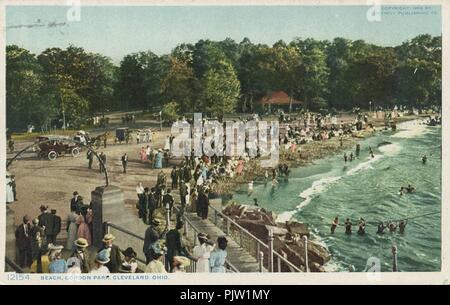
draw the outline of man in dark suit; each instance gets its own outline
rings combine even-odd
[[[106,167],[106,163],[107,159],[105,154],[102,151],[99,156],[103,163],[104,164],[100,163],[99,165],[100,171],[100,173],[103,173],[105,171]]]
[[[166,256],[167,260],[166,261],[168,265],[169,269],[168,270],[172,271],[173,267],[173,258],[176,256],[180,256],[191,257],[183,242],[182,235],[180,231],[183,228],[184,224],[182,221],[178,221],[176,225],[175,229],[170,230],[166,235],[166,243],[167,251]]]
[[[151,246],[155,243],[161,238],[161,234],[158,231],[158,227],[161,223],[162,222],[155,218],[156,219],[152,219],[151,225],[146,229],[145,234],[144,242],[143,251],[146,257],[146,264],[150,263],[150,262],[153,258]]]
[[[73,198],[71,199],[70,206],[70,210],[77,211],[77,207],[78,195],[79,195],[77,191],[76,190],[73,194]]]
[[[90,169],[92,169],[92,167],[94,156],[93,152],[90,150],[87,151],[88,167]]]
[[[147,219],[147,218],[148,200],[149,191],[148,187],[145,187],[144,189],[144,193],[140,196],[139,203],[139,208],[138,212],[139,218],[141,218],[145,224]]]
[[[118,246],[113,244],[113,242],[115,238],[112,234],[106,234],[103,239],[103,247],[97,252],[107,249],[110,251],[110,261],[104,265],[109,269],[110,273],[119,273],[119,269],[122,263],[122,259],[120,250]]]
[[[172,209],[174,204],[174,200],[172,195],[171,194],[171,189],[168,189],[166,194],[163,195],[163,197],[162,202],[164,207],[169,210],[169,214],[171,218],[172,213]]]
[[[71,256],[79,259],[81,264],[80,268],[83,274],[84,273],[90,273],[91,267],[91,259],[86,249],[88,247],[88,243],[86,239],[82,238],[78,238],[74,243],[76,247],[76,249]]]
[[[205,190],[200,192],[197,203],[198,202],[199,216],[204,220],[206,220],[208,217],[209,201],[208,194],[208,190]]]
[[[152,188],[151,188],[150,192],[147,197],[148,198],[147,203],[147,211],[148,209],[147,215],[148,213],[147,221],[146,223],[148,224],[152,222],[154,214],[155,209],[156,211],[157,206],[156,191],[154,187]]]
[[[172,189],[176,189],[178,186],[178,178],[179,172],[176,167],[177,166],[173,166],[173,168],[171,172],[172,185]]]
[[[51,211],[50,217],[51,215],[50,223],[51,227],[48,230],[47,238],[47,242],[50,243],[55,244],[56,242],[57,235],[60,233],[61,229],[61,216],[60,218],[57,214],[56,216],[56,211],[57,210],[53,209]]]
[[[21,268],[28,268],[31,266],[32,262],[31,232],[30,218],[24,215],[22,224],[18,226],[15,232],[16,244],[18,251],[18,263]]]
[[[40,209],[41,213],[38,217],[39,222],[39,226],[41,226],[44,230],[46,243],[49,243],[48,238],[51,238],[51,232],[53,229],[54,221],[53,217],[54,216],[49,213],[48,206],[41,205]]]
[[[182,208],[184,209],[186,205],[186,197],[188,194],[188,189],[186,184],[183,179],[181,179],[180,184],[180,186],[179,191]]]
[[[128,156],[126,152],[122,157],[121,160],[123,168],[123,173],[126,173],[127,166],[128,160]]]

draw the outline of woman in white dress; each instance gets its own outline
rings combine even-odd
[[[209,241],[208,242],[208,237],[207,235],[203,233],[199,233],[198,235],[198,239],[200,244],[194,247],[193,252],[193,256],[196,260],[197,261],[196,266],[196,272],[199,273],[209,273],[210,271],[210,264],[209,260],[211,253],[214,249],[215,245]]]
[[[76,239],[77,241],[78,236],[77,231],[78,233],[78,229],[77,220],[78,216],[75,211],[75,210],[72,209],[70,214],[68,215],[67,220],[67,234],[66,249],[70,249],[74,250],[74,243]]]
[[[6,203],[10,203],[14,202],[14,195],[13,191],[11,174],[8,171],[6,174]]]

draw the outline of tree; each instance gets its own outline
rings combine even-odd
[[[118,73],[117,95],[121,102],[122,106],[121,108],[126,111],[130,109],[144,106],[146,98],[145,97],[144,78],[141,64],[136,53],[131,55],[126,55],[122,61],[121,61]]]
[[[43,80],[42,69],[37,60],[35,55],[24,49],[14,45],[6,47],[6,98],[7,124],[8,128],[15,130],[25,129],[29,123],[38,126],[43,126],[49,122],[54,112],[54,108],[51,100],[46,98],[47,97],[42,91]]]
[[[305,102],[306,106],[311,108],[313,110],[319,110],[328,106],[327,103],[329,79],[330,71],[326,62],[326,54],[325,52],[326,44],[312,39],[307,39],[303,41],[299,39],[295,39],[290,45],[296,49],[300,55],[302,60],[300,91],[299,97]]]
[[[113,95],[112,91],[114,87],[113,81],[114,67],[109,59],[98,54],[91,54],[87,53],[81,48],[71,46],[64,50],[57,48],[48,49],[41,53],[38,57],[39,62],[43,69],[45,85],[43,89],[48,98],[52,98],[60,119],[64,116],[67,123],[77,126],[91,113],[98,111],[104,112],[107,103],[112,99]]]
[[[208,70],[203,79],[204,88],[203,95],[203,102],[202,104],[207,113],[214,116],[222,117],[226,113],[231,113],[235,111],[240,94],[240,84],[235,72],[231,63],[225,60],[223,60],[218,63],[216,67]]]
[[[192,68],[185,62],[175,57],[172,57],[170,63],[170,67],[165,77],[162,81],[161,88],[161,93],[165,102],[176,102],[182,113],[190,112],[194,112],[194,89],[196,82]]]

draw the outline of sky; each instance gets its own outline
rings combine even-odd
[[[6,10],[6,41],[8,45],[16,44],[37,54],[50,47],[66,48],[70,44],[81,47],[88,51],[102,54],[111,57],[116,64],[127,54],[149,50],[159,55],[167,54],[180,43],[194,43],[201,39],[222,40],[228,37],[238,42],[247,37],[254,43],[272,44],[281,39],[288,43],[296,37],[332,40],[338,36],[354,40],[362,39],[368,42],[384,46],[395,46],[420,34],[442,35],[441,8],[435,5],[426,10],[409,7],[383,7],[380,22],[371,22],[366,18],[369,6],[178,6],[80,7],[80,21],[69,21],[66,16],[69,6],[8,6]]]

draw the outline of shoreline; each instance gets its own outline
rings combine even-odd
[[[350,148],[354,148],[356,144],[377,134],[385,131],[384,128],[380,130],[385,124],[373,124],[375,131],[366,128],[362,132],[363,137],[348,136],[343,139],[343,145],[340,147],[339,137],[334,137],[325,141],[315,141],[303,145],[299,145],[300,152],[290,153],[280,146],[280,157],[279,164],[288,164],[289,167],[299,168],[310,165],[315,161],[330,157]],[[242,176],[237,176],[224,183],[218,196],[222,199],[222,205],[223,209],[230,206],[237,205],[246,206],[246,204],[238,202],[233,199],[234,194],[241,189],[243,184],[247,184],[250,180],[257,181],[265,179],[264,174],[265,170],[258,166],[259,160],[251,160],[246,163],[244,172]],[[264,208],[263,211],[275,216],[274,221],[279,228],[287,228],[287,224],[297,224],[301,226],[306,226],[308,233],[311,236],[310,243],[324,248],[330,259],[317,270],[318,272],[321,267],[321,272],[340,272],[342,267],[333,257],[328,247],[319,236],[310,230],[305,223],[293,219],[293,214],[288,218],[281,219],[282,212],[278,214]],[[396,121],[397,127],[401,127],[401,125],[413,122],[424,122],[425,116],[408,116],[400,118]],[[245,221],[245,217],[241,217],[236,219]],[[257,234],[248,228],[247,228],[253,234]],[[309,248],[308,252],[315,251]],[[292,159],[292,154],[297,157]]]
[[[279,164],[286,164],[291,168],[299,168],[310,165],[315,161],[327,158],[345,150],[351,148],[361,141],[379,133],[385,131],[378,129],[384,126],[384,122],[374,121],[373,124],[375,131],[370,131],[367,128],[361,131],[363,137],[349,136],[344,137],[342,147],[340,145],[338,136],[324,141],[314,141],[309,143],[298,145],[297,152],[294,153],[287,151],[280,144]],[[225,181],[221,181],[212,189],[216,195],[222,198],[229,196],[238,191],[242,186],[252,181],[256,182],[265,179],[264,176],[266,169],[259,166],[260,160],[252,160],[245,162],[242,176],[236,176],[231,179]],[[427,116],[406,116],[397,119],[397,125],[408,122],[417,121]]]

